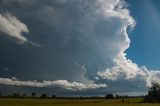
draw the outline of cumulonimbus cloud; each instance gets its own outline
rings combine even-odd
[[[89,85],[83,84],[85,81],[103,84],[99,87],[107,87],[103,83],[106,83],[108,87],[112,87],[112,82],[109,86],[108,84],[110,81],[114,81],[118,92],[118,87],[117,81],[123,81],[124,85],[126,81],[131,81],[132,83],[127,83],[126,87],[127,86],[133,85],[134,82],[136,86],[138,84],[136,83],[143,84],[150,86],[152,81],[159,81],[160,71],[148,70],[145,66],[140,67],[129,59],[127,59],[125,52],[130,46],[130,40],[126,30],[129,28],[134,28],[136,22],[130,14],[130,12],[127,8],[127,3],[123,0],[55,0],[51,1],[47,0],[36,0],[33,2],[30,0],[23,0],[23,2],[20,0],[8,0],[3,3],[9,7],[15,9],[11,12],[15,13],[20,14],[19,16],[28,18],[28,20],[32,20],[33,23],[27,23],[31,26],[35,21],[36,25],[38,22],[42,26],[48,26],[40,28],[45,30],[46,33],[52,35],[45,41],[50,45],[46,51],[53,51],[54,56],[49,56],[48,61],[51,57],[55,57],[50,63],[55,63],[50,66],[54,65],[53,73],[57,74],[47,74],[47,79],[50,75],[50,78],[56,77],[58,80],[57,75],[62,78],[67,80],[60,80],[39,82],[29,81],[23,81],[7,79],[1,79],[1,84],[18,85],[22,85],[29,86],[33,85],[36,87],[42,87],[50,85],[57,85],[67,89],[74,89],[99,88],[96,83],[95,85],[92,83]],[[8,16],[1,15],[1,20],[5,20],[7,25],[14,27],[8,30],[3,31],[10,36],[21,40],[25,43],[25,38],[19,33],[24,32],[28,32],[27,28],[22,22],[18,21],[19,22],[18,26],[22,26],[22,28],[18,27],[17,31],[17,25],[11,24],[9,17],[13,18],[13,20],[19,20],[12,16]],[[45,31],[37,29],[39,30],[34,33],[40,35]],[[11,4],[18,3],[19,7],[16,8]],[[11,29],[15,29],[16,33],[11,35]],[[82,63],[85,68],[78,68]],[[32,10],[33,9],[35,10],[28,12],[28,10]],[[83,83],[75,83],[78,81]],[[22,13],[20,7],[23,11],[23,16]],[[74,82],[67,82],[71,80]],[[31,31],[37,30],[36,28]],[[42,75],[43,78],[43,73],[38,75]],[[23,8],[25,4],[26,8]],[[126,88],[130,90],[130,87]],[[7,29],[3,26],[2,28]],[[73,64],[76,62],[78,64]],[[28,75],[30,76],[32,72]],[[67,75],[62,75],[65,73]]]

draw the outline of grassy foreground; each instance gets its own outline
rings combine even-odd
[[[71,99],[73,100],[69,99],[0,99],[0,106],[160,106],[160,104],[148,103],[138,103],[143,99],[137,98],[132,98],[134,99],[129,99],[125,100],[125,101],[123,104],[121,100],[117,100],[113,99],[115,100],[98,99],[81,99],[83,100],[77,99]]]

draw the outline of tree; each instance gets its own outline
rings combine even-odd
[[[128,98],[128,95],[123,96],[126,98]]]
[[[42,93],[44,94],[41,94],[40,98],[44,98],[42,99],[48,98],[47,94],[46,93]]]
[[[121,98],[120,97],[119,94],[116,94],[115,97],[117,99]]]
[[[25,98],[26,96],[25,92],[22,96],[22,98]]]
[[[56,95],[52,95],[52,98],[56,98]]]
[[[2,97],[2,93],[0,91],[0,99]]]
[[[13,93],[12,97],[15,98],[19,98],[20,96],[20,94],[18,93]]]
[[[158,83],[152,83],[152,85],[149,92],[148,91],[148,95],[153,97],[154,98],[158,98],[156,97],[160,96],[160,95],[158,95],[159,90],[160,92],[160,84]]]
[[[145,96],[144,101],[147,102],[160,102],[160,84],[158,83],[152,83],[152,87],[151,85],[149,92],[148,90],[148,95]]]
[[[32,92],[31,97],[34,98],[36,97],[36,93],[34,92]]]
[[[114,98],[113,94],[108,94],[104,97],[107,99],[113,99]]]

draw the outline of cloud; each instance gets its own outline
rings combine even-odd
[[[132,81],[136,81],[134,82],[135,84],[137,80],[141,81],[141,83],[146,83],[146,86],[151,86],[151,83],[154,82],[160,82],[160,71],[150,70],[149,70],[144,66],[140,67],[135,63],[131,62],[133,61],[129,59],[127,59],[126,55],[125,50],[129,48],[130,44],[130,40],[127,33],[127,28],[129,27],[133,28],[135,26],[135,22],[131,15],[130,14],[128,9],[126,8],[124,8],[124,1],[119,1],[117,2],[118,6],[119,7],[111,6],[113,8],[112,11],[108,10],[102,9],[105,10],[104,13],[108,17],[117,17],[121,20],[122,24],[122,27],[119,27],[119,33],[121,34],[121,38],[119,39],[123,39],[124,44],[123,45],[121,44],[118,52],[113,59],[113,66],[105,69],[102,71],[98,71],[97,74],[98,77],[95,77],[96,80],[99,80],[99,78],[116,81],[121,80],[124,82],[126,81],[124,80]]]
[[[26,43],[28,41],[27,38],[22,35],[22,32],[24,32],[28,33],[29,32],[29,28],[28,30],[27,26],[14,16],[9,13],[4,13],[6,14],[0,14],[0,32],[4,33],[5,35],[6,36],[12,39],[14,39],[17,43],[22,44]]]
[[[131,60],[127,59],[126,59],[125,55],[121,55],[115,59],[115,66],[111,67],[113,68],[108,68],[103,71],[97,72],[97,75],[103,79],[112,80],[116,81],[117,80],[134,80],[136,79],[140,81],[144,81],[146,84],[146,86],[150,87],[152,82],[160,82],[159,76],[160,78],[160,72],[158,71],[151,70],[151,71],[146,68],[145,66],[139,67],[138,68],[137,64],[133,63]]]
[[[94,89],[103,88],[108,86],[105,84],[93,84],[95,83],[86,84],[74,82],[69,82],[66,80],[61,80],[51,81],[47,81],[37,82],[36,80],[34,81],[23,81],[17,80],[14,76],[13,78],[9,79],[11,78],[0,78],[0,84],[11,85],[21,86],[36,87],[58,87],[63,89],[75,91],[79,90]]]
[[[28,32],[27,25],[30,29],[31,34],[33,40],[39,40],[40,44],[41,43],[47,46],[46,47],[36,50],[29,51],[29,57],[26,53],[18,55],[20,58],[13,59],[11,64],[20,67],[13,69],[15,73],[11,75],[15,76],[21,79],[42,79],[40,80],[49,79],[54,81],[44,81],[40,82],[28,81],[22,81],[10,79],[1,79],[3,84],[18,85],[41,87],[50,86],[59,86],[66,89],[88,89],[101,87],[105,86],[104,83],[108,85],[108,90],[114,86],[115,87],[113,90],[117,91],[121,89],[125,90],[129,89],[133,91],[138,89],[130,86],[136,85],[136,87],[143,84],[149,86],[152,81],[159,81],[159,71],[149,70],[145,67],[140,67],[129,59],[126,58],[125,50],[129,48],[130,44],[130,40],[127,31],[130,27],[132,29],[137,24],[133,18],[130,14],[130,12],[127,8],[127,3],[123,0],[53,0],[22,0],[2,0],[1,4],[4,10],[14,14],[20,18],[18,19],[23,19],[27,26],[25,25],[12,15],[1,15],[2,20],[13,27],[17,33],[16,34],[8,33],[13,31],[11,30],[3,32],[7,34],[8,36],[16,38],[19,41],[24,41],[21,43],[25,43],[25,37],[20,32]],[[11,23],[10,20],[12,19],[21,24],[16,25]],[[22,61],[21,58],[22,58],[29,61]],[[23,26],[22,28],[16,26]],[[15,54],[18,54],[18,50]],[[2,23],[4,28],[6,29]],[[19,29],[17,32],[17,28]],[[24,70],[20,71],[17,70]]]

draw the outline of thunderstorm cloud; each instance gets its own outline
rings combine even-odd
[[[130,39],[127,33],[128,30],[132,30],[136,24],[136,22],[130,14],[130,11],[127,7],[127,3],[123,0],[1,0],[0,5],[1,10],[0,13],[0,37],[11,38],[15,39],[3,39],[3,46],[6,42],[8,43],[7,48],[1,56],[1,63],[10,69],[6,72],[2,71],[0,73],[0,84],[21,86],[38,87],[49,87],[56,86],[63,89],[76,91],[90,89],[97,89],[101,88],[107,90],[113,90],[118,91],[125,90],[129,91],[140,90],[140,91],[151,85],[152,81],[160,81],[160,71],[149,70],[144,66],[141,67],[127,58],[125,52],[130,46]],[[27,44],[30,41],[34,41],[41,45],[39,48]],[[15,44],[9,41],[11,40],[15,41]],[[13,52],[11,48],[15,48]],[[10,77],[17,77],[15,79]],[[26,37],[24,33],[27,33]],[[18,45],[23,43],[24,45]],[[27,45],[27,47],[23,46]]]

